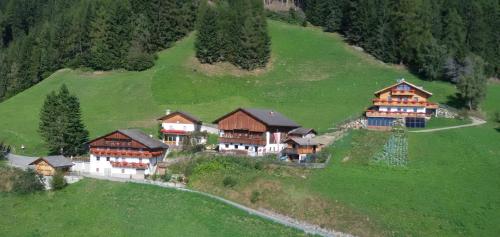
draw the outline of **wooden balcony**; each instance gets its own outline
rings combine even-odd
[[[391,92],[392,95],[413,95],[415,94],[415,90],[412,89],[408,90],[402,90],[392,89]]]
[[[381,111],[369,110],[367,111],[366,112],[366,117],[379,117],[398,118],[402,118],[411,117],[424,118],[426,117],[426,113],[412,112],[396,111],[398,112]]]
[[[425,101],[406,100],[389,100],[377,99],[373,99],[373,104],[376,106],[399,106],[418,107],[426,107],[429,103]]]
[[[266,145],[266,142],[264,138],[244,137],[219,137],[219,143],[229,143],[240,144],[259,145]]]
[[[435,109],[439,108],[439,105],[435,103],[432,103],[428,102],[426,106],[427,109]]]

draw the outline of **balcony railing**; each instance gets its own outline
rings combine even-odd
[[[413,117],[424,118],[426,117],[426,113],[416,112],[394,111],[381,111],[369,110],[367,111],[366,112],[366,116],[369,117],[387,117],[398,118]]]
[[[264,138],[256,137],[238,137],[235,136],[231,137],[219,137],[219,142],[222,143],[237,143],[241,144],[260,145],[266,145],[266,142]]]
[[[432,109],[436,109],[438,108],[438,104],[425,101],[405,100],[389,100],[381,99],[375,98],[377,99],[373,99],[373,104],[376,106],[388,106],[392,105],[403,106],[408,106],[413,107],[417,106],[420,107],[424,107]]]
[[[411,95],[415,94],[415,90],[412,89],[408,90],[404,90],[392,89],[391,92],[392,95]]]

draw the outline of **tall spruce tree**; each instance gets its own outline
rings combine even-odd
[[[197,33],[195,42],[196,56],[201,63],[207,63],[212,64],[221,60],[222,58],[221,37],[223,29],[219,29],[219,18],[215,6],[209,6],[207,2],[204,0],[200,6],[197,25]]]
[[[48,94],[40,113],[39,132],[42,137],[45,141],[49,150],[50,154],[61,154],[67,156],[73,156],[85,153],[84,145],[88,140],[88,132],[85,128],[81,119],[80,105],[77,97],[70,94],[66,86],[63,83],[58,93],[52,92]]]

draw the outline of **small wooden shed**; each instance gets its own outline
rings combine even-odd
[[[46,157],[41,157],[37,159],[31,163],[29,164],[35,166],[35,171],[39,174],[41,174],[45,176],[53,176],[56,172],[57,171],[61,171],[65,173],[69,171],[69,170],[74,164],[68,159],[63,156],[50,156]]]

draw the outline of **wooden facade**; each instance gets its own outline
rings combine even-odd
[[[398,120],[408,127],[424,127],[426,122],[438,107],[438,105],[427,100],[433,95],[421,87],[416,86],[402,79],[397,83],[375,92],[376,98],[372,101],[374,105],[365,112],[368,122],[368,128],[375,130],[385,130],[390,129]]]
[[[218,125],[220,130],[236,130],[245,131],[258,132],[262,133],[268,130],[266,125],[249,115],[249,114],[242,111],[237,111],[223,118],[218,121]]]
[[[89,143],[91,153],[100,156],[112,156],[131,157],[150,158],[154,158],[162,155],[165,151],[165,149],[160,147],[156,148],[151,148],[137,140],[135,140],[124,134],[119,131],[116,131],[111,133],[93,140]]]
[[[48,162],[42,158],[36,160],[32,163],[31,164],[35,166],[35,172],[44,176],[51,176],[55,175],[56,172],[59,171],[63,172],[65,175],[68,171],[69,172],[71,166],[69,166],[55,167]]]
[[[246,109],[240,108],[223,116],[215,121],[218,125],[220,131],[219,142],[219,151],[223,152],[242,153],[247,153],[252,156],[262,155],[268,153],[277,153],[287,146],[283,143],[287,136],[288,132],[300,126],[279,113],[271,110],[259,109]]]

